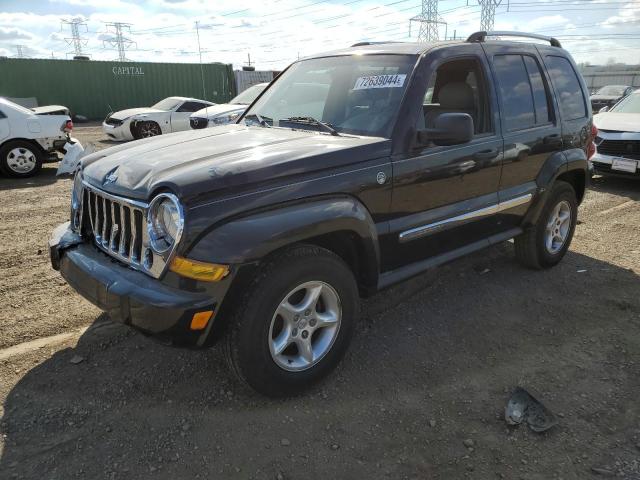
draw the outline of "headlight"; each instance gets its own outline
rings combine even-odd
[[[237,119],[240,115],[239,113],[231,113],[233,114],[219,116],[212,119],[211,118],[211,122],[217,125],[227,124],[232,122]]]
[[[162,193],[155,197],[152,201],[149,207],[147,219],[147,227],[149,235],[151,248],[158,254],[162,254],[166,252],[178,242],[182,233],[184,223],[183,208],[175,195],[168,193]]]
[[[81,220],[82,187],[82,171],[78,169],[74,177],[72,193],[71,200],[71,214],[70,219],[71,225],[74,230],[79,231]]]

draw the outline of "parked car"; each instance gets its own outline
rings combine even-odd
[[[591,160],[596,173],[609,175],[614,174],[626,176],[640,177],[640,91],[635,91],[616,104],[612,109],[594,116],[594,123],[598,129],[598,134],[596,138],[597,151]]]
[[[247,106],[255,100],[269,84],[267,83],[260,83],[250,87],[232,99],[229,103],[223,104],[218,104],[212,107],[206,107],[190,115],[190,125],[192,129],[199,129],[232,123],[243,113]]]
[[[487,32],[478,32],[465,42],[425,44],[413,43],[364,44],[296,61],[285,70],[234,124],[114,148],[85,157],[73,183],[71,221],[57,227],[50,240],[51,263],[78,292],[110,314],[113,319],[180,344],[209,346],[222,336],[228,361],[239,378],[260,392],[274,396],[293,395],[328,374],[341,359],[351,339],[358,316],[359,299],[446,262],[513,237],[516,258],[527,267],[544,270],[560,262],[569,248],[588,177],[588,158],[594,153],[592,119],[586,86],[568,52],[553,38],[532,36],[549,41],[551,46],[503,40],[512,34],[500,32],[501,40],[486,41]],[[290,95],[299,85],[316,86],[314,98]]]
[[[38,107],[36,111],[23,107],[4,98],[0,97],[0,171],[10,177],[29,177],[35,175],[41,168],[43,163],[59,161],[57,152],[64,153],[64,147],[73,128],[73,124],[68,114],[53,114],[45,107]]]
[[[614,105],[621,99],[633,92],[634,87],[622,85],[608,85],[610,86],[605,86],[599,89],[595,94],[591,95],[590,100],[593,111],[597,113],[604,108],[610,108]]]
[[[113,140],[123,141],[150,137],[189,129],[189,118],[191,114],[207,106],[216,105],[211,102],[192,98],[180,97],[168,97],[149,107],[127,109],[112,113],[107,116],[102,125],[104,133]]]

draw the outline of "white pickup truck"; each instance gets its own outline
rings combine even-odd
[[[41,168],[43,163],[58,161],[59,157],[56,152],[64,153],[64,148],[69,139],[69,134],[73,127],[69,114],[57,114],[63,107],[54,109],[38,108],[31,110],[0,97],[0,171],[7,176],[16,177],[28,177],[36,174]]]

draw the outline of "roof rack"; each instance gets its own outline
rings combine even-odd
[[[355,47],[371,45],[385,44],[396,43],[400,43],[402,42],[384,41],[379,41],[375,42],[369,41],[364,41],[353,44],[349,47]]]
[[[552,46],[561,48],[561,44],[556,38],[532,33],[513,31],[480,31],[472,34],[467,38],[467,42],[484,42],[487,36],[498,36],[503,37],[507,36],[512,37],[518,37],[535,39],[549,42]]]

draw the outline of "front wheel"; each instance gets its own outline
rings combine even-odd
[[[299,393],[331,372],[343,356],[352,336],[359,308],[358,289],[352,272],[342,260],[330,251],[318,247],[302,245],[291,249],[274,257],[261,269],[232,315],[231,328],[226,340],[227,358],[233,371],[240,379],[259,392],[272,397],[290,396]]]
[[[152,137],[157,136],[162,134],[161,129],[157,122],[151,121],[141,121],[136,124],[133,130],[134,135],[135,139],[149,138]]]
[[[528,267],[536,269],[549,268],[559,263],[567,252],[572,239],[577,221],[577,203],[575,191],[569,183],[562,181],[557,181],[549,193],[548,199],[536,224],[528,229],[525,233],[514,239],[516,258],[522,264]]]

